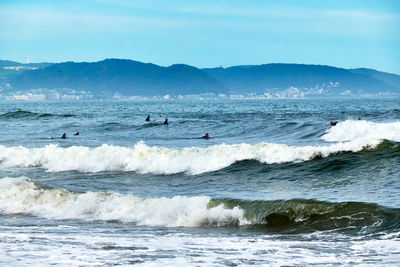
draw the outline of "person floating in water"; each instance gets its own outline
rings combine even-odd
[[[362,120],[359,116],[358,120]]]
[[[338,122],[336,121],[331,121],[330,124],[332,126],[336,126]]]
[[[80,135],[80,134],[81,133],[77,132],[73,135],[77,136]]]
[[[210,133],[207,133],[201,138],[206,139],[211,139],[214,137],[210,137],[209,134]]]
[[[64,133],[61,138],[64,139],[66,139],[67,138],[66,133]]]
[[[148,115],[146,119],[144,120],[148,122],[150,121],[150,115]]]
[[[163,124],[167,125],[168,123],[168,118],[166,118]]]

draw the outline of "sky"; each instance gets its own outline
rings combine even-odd
[[[206,0],[198,1],[168,0],[72,0],[64,1],[42,0],[0,0],[0,58],[25,63],[28,55],[31,62],[98,61],[107,58],[124,58],[166,66],[177,63],[183,63],[202,68],[207,67],[277,63],[321,64],[347,68],[365,67],[400,74],[400,0],[283,0],[279,1],[259,0]]]

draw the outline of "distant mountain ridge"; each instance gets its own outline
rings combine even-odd
[[[107,59],[102,61],[91,63],[79,63],[69,62],[54,64],[46,68],[24,72],[10,81],[13,87],[17,89],[32,88],[61,88],[66,87],[77,90],[82,89],[89,90],[96,94],[108,94],[119,93],[125,95],[144,95],[183,94],[199,94],[205,92],[209,92],[224,93],[228,92],[227,88],[218,82],[217,80],[198,68],[182,64],[178,64],[167,67],[163,67],[149,63],[144,63],[131,60],[111,59]]]
[[[55,64],[53,63],[44,62],[36,63],[21,63],[13,61],[7,60],[0,60],[0,67],[17,66],[25,66],[34,67],[43,68]]]
[[[35,68],[43,68],[51,65],[54,63],[41,62],[43,63],[21,63],[13,61],[5,60],[0,60],[0,85],[1,87],[1,82],[5,80],[10,77],[20,74],[20,72],[25,71],[23,70],[19,71],[11,69],[6,69],[12,67]]]
[[[320,65],[289,64],[275,63],[271,64],[257,65],[237,66],[226,68],[215,68],[203,69],[209,74],[214,77],[230,89],[231,92],[239,93],[242,92],[252,92],[261,93],[267,90],[274,91],[280,91],[291,87],[310,88],[320,87],[319,88],[331,89],[331,93],[335,94],[339,88],[347,91],[351,91],[367,93],[376,93],[378,89],[382,92],[388,91],[400,93],[400,83],[389,83],[382,78],[389,74],[371,70],[372,73]],[[381,75],[370,75],[372,74],[381,73]],[[390,74],[399,77],[398,75]]]
[[[289,64],[277,63],[258,65],[236,66],[225,68],[209,68],[201,69],[183,64],[177,64],[166,67],[159,66],[151,63],[144,63],[132,60],[120,59],[108,59],[97,62],[88,63],[84,62],[80,63],[70,62],[42,65],[37,70],[27,70],[15,75],[10,75],[6,81],[11,84],[13,90],[69,88],[76,90],[89,90],[96,95],[111,95],[116,93],[128,96],[139,95],[146,96],[170,94],[175,95],[201,94],[207,92],[228,94],[253,93],[261,94],[265,93],[276,94],[286,90],[296,90],[304,95],[337,96],[346,94],[359,95],[387,94],[392,95],[400,95],[400,76],[370,69],[345,69],[322,65]],[[0,60],[0,66],[4,66],[9,63]]]
[[[359,68],[355,69],[349,69],[350,72],[365,75],[370,76],[380,80],[386,82],[386,83],[396,87],[400,87],[400,75],[393,74],[384,72],[381,72],[376,70],[364,68]]]

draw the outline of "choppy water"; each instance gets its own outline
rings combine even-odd
[[[0,103],[0,265],[109,265],[113,264],[174,265],[298,265],[321,264],[400,265],[400,99],[358,100],[335,99],[331,100],[284,100],[177,102],[82,102]],[[206,140],[201,138],[207,131],[214,139]],[[329,121],[339,121],[335,127],[330,126]],[[167,125],[162,124],[166,117],[171,122]],[[152,122],[144,121],[150,113]],[[63,133],[67,134],[67,139],[60,138]]]

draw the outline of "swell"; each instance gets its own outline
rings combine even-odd
[[[181,149],[174,149],[156,146],[148,146],[141,141],[132,147],[124,147],[109,145],[104,145],[93,148],[82,146],[61,147],[55,144],[50,144],[40,148],[12,147],[0,146],[0,167],[4,168],[25,167],[41,167],[51,172],[66,171],[96,172],[107,171],[133,171],[139,173],[167,174],[184,173],[193,175],[220,170],[240,161],[253,160],[266,164],[297,163],[331,156],[339,153],[350,152],[377,151],[389,149],[394,155],[398,155],[398,144],[391,145],[377,140],[370,141],[356,141],[319,146],[289,146],[284,144],[268,143],[260,143],[255,145],[241,144],[227,145],[223,144],[206,147],[188,147]]]
[[[4,214],[25,214],[57,220],[72,219],[91,221],[115,221],[132,222],[140,225],[155,226],[178,227],[219,226],[256,226],[267,231],[296,234],[320,231],[334,231],[351,234],[366,234],[398,231],[400,227],[400,209],[381,206],[376,204],[359,202],[342,202],[336,203],[313,200],[298,199],[265,201],[254,201],[235,199],[212,199],[206,196],[197,196],[193,197],[177,196],[170,198],[140,198],[133,195],[124,195],[112,192],[93,192],[77,193],[68,191],[64,189],[53,189],[39,186],[25,176],[17,178],[6,178],[0,179],[0,212]]]
[[[21,119],[43,119],[55,117],[59,118],[72,117],[75,115],[67,114],[58,114],[42,113],[38,113],[26,111],[16,111],[14,112],[8,112],[0,115],[0,120],[4,120]]]
[[[139,125],[132,124],[132,125],[116,122],[106,122],[108,123],[103,123],[95,126],[96,130],[99,131],[108,131],[112,132],[117,131],[136,130],[143,130],[155,127],[159,127],[164,126],[162,122],[154,122],[146,123]]]

